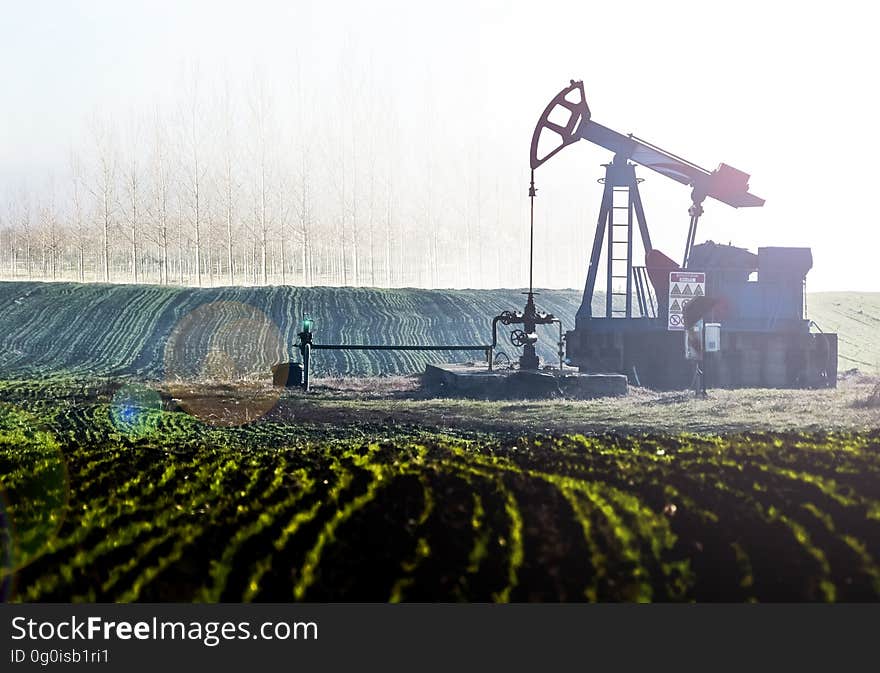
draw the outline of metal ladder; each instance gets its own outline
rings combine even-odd
[[[629,186],[614,186],[612,192],[612,203],[609,211],[607,231],[607,275],[606,298],[606,316],[632,318],[632,245],[633,205]],[[613,302],[615,297],[625,297],[625,307],[621,308]],[[621,284],[625,284],[625,292],[620,289]],[[625,205],[624,199],[617,196],[625,197]]]

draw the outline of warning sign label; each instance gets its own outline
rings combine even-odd
[[[705,273],[701,272],[679,271],[672,271],[669,276],[668,317],[668,330],[679,331],[684,330],[683,310],[692,298],[705,295]]]

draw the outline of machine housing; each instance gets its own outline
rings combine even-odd
[[[812,256],[809,248],[764,247],[755,254],[744,249],[711,241],[693,246],[687,269],[706,272],[706,294],[718,301],[705,317],[705,321],[721,323],[721,351],[707,354],[704,369],[707,387],[819,387],[835,385],[837,374],[837,334],[811,333],[810,322],[805,316],[805,277],[812,265]],[[626,373],[631,382],[658,389],[682,389],[693,384],[696,365],[685,358],[682,332],[667,330],[668,300],[665,292],[654,292],[646,314],[629,317],[592,316],[592,311],[579,311],[574,329],[566,333],[566,359],[582,371]]]

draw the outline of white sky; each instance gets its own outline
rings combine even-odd
[[[544,106],[571,78],[583,79],[594,119],[623,133],[630,132],[710,169],[722,161],[751,174],[751,191],[767,199],[764,209],[737,210],[709,201],[698,240],[709,238],[756,249],[759,245],[805,245],[813,248],[814,268],[807,279],[810,290],[880,290],[874,158],[880,155],[877,13],[868,2],[619,2],[195,2],[64,2],[0,0],[0,189],[64,168],[69,146],[79,143],[91,113],[111,114],[174,99],[174,84],[184,64],[197,63],[203,72],[246,78],[257,69],[281,83],[299,71],[333,95],[317,104],[335,108],[347,93],[337,90],[338,63],[353,53],[382,91],[389,91],[415,131],[412,152],[419,153],[418,140],[435,132],[423,117],[425,91],[430,93],[433,118],[465,144],[480,142],[481,153],[500,182],[520,185],[509,226],[527,232],[527,153],[532,130]],[[600,164],[611,157],[583,141],[567,149],[539,170],[537,285],[582,286],[600,195]],[[642,168],[644,204],[655,245],[675,259],[682,255],[690,190]],[[436,160],[462,161],[453,152]]]

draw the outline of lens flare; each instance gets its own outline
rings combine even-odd
[[[114,395],[111,403],[110,412],[111,421],[116,429],[133,439],[141,438],[150,434],[154,431],[162,409],[162,401],[159,393],[145,386],[136,384],[127,384],[120,388]]]
[[[277,325],[262,311],[245,303],[230,301],[216,301],[201,306],[184,316],[175,326],[170,335],[164,351],[165,380],[168,389],[184,410],[203,421],[213,425],[224,426],[241,425],[259,419],[274,407],[281,392],[269,384],[271,366],[285,358],[284,343]]]

